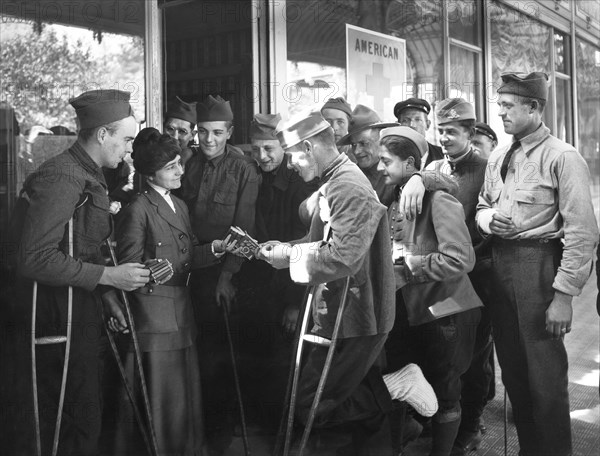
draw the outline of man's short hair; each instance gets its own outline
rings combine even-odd
[[[78,134],[79,138],[84,141],[90,140],[96,133],[100,128],[105,128],[110,136],[114,135],[114,134],[121,124],[121,120],[117,120],[108,124],[99,126],[97,127],[81,129]]]
[[[517,95],[518,100],[521,104],[528,105],[533,105],[534,102],[537,102],[538,106],[537,110],[542,114],[544,110],[546,105],[546,100],[540,99],[539,98],[527,97]]]

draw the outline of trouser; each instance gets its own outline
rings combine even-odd
[[[397,301],[395,325],[386,344],[388,371],[395,371],[410,363],[415,363],[420,366],[425,377],[433,387],[438,400],[439,410],[436,415],[453,414],[457,413],[457,419],[460,419],[461,375],[467,371],[471,361],[476,332],[480,317],[480,309],[476,308],[442,318],[416,326],[409,326],[406,310],[401,291],[396,294]]]
[[[383,456],[392,454],[390,430],[387,415],[391,409],[391,398],[382,378],[381,369],[383,363],[382,350],[387,334],[357,337],[338,340],[328,377],[317,411],[314,423],[314,428],[325,428],[348,424],[352,425],[353,448],[357,455]],[[302,368],[298,389],[298,396],[296,412],[299,420],[305,425],[315,395],[327,353],[328,347],[309,346],[305,362]]]
[[[509,241],[496,238],[493,243],[493,276],[496,297],[490,306],[496,348],[504,382],[511,402],[522,455],[556,456],[570,455],[572,450],[568,389],[568,363],[566,350],[562,339],[553,339],[545,330],[545,313],[554,296],[552,284],[562,257],[562,246],[558,240],[547,242],[535,240]]]
[[[472,359],[468,370],[461,377],[462,386],[461,401],[462,417],[459,432],[464,433],[474,433],[478,431],[480,419],[489,396],[490,388],[494,381],[494,371],[490,359],[493,359],[493,346],[491,321],[488,308],[484,306],[481,310],[481,318],[476,330]],[[470,278],[474,288],[483,303],[487,307],[492,295],[489,284],[491,272],[487,269],[480,272],[470,274]]]
[[[220,266],[216,266],[193,271],[190,283],[195,317],[198,330],[197,344],[201,378],[207,438],[210,443],[214,434],[223,433],[230,435],[226,440],[232,436],[232,422],[236,409],[236,394],[226,328],[222,307],[217,305],[215,294],[216,287],[221,270]],[[234,319],[235,310],[233,306],[229,317],[232,324],[232,336],[234,344],[239,347]]]

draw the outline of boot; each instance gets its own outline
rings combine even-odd
[[[460,419],[453,421],[443,423],[439,423],[434,419],[432,422],[432,448],[430,456],[449,456],[452,450],[454,442],[457,436],[460,423]]]

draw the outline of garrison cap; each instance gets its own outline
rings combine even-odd
[[[368,129],[377,128],[384,128],[398,125],[397,123],[391,122],[382,122],[378,114],[373,110],[363,105],[358,104],[355,108],[352,115],[349,127],[349,133],[340,139],[337,144],[339,146],[352,144],[351,136]]]
[[[287,149],[331,127],[327,121],[322,116],[320,112],[313,112],[300,118],[291,119],[287,122],[281,121],[277,128],[276,135],[283,149]]]
[[[519,73],[508,73],[501,75],[502,80],[502,84],[497,91],[499,94],[506,93],[513,94],[524,97],[540,99],[541,100],[547,100],[548,90],[548,74],[541,72],[533,72],[529,74]]]
[[[482,134],[497,142],[498,141],[497,136],[493,129],[487,124],[482,122],[477,122],[475,127],[477,135],[478,134]]]
[[[277,137],[275,133],[277,126],[281,120],[280,114],[263,114],[259,113],[254,115],[254,117],[250,124],[249,133],[250,139],[273,140],[277,140]]]
[[[76,112],[81,129],[85,129],[99,127],[134,115],[132,108],[129,102],[131,93],[123,91],[111,89],[101,89],[84,92],[77,97],[68,100]]]
[[[321,109],[321,113],[326,109],[335,109],[341,111],[345,113],[349,116],[349,119],[352,119],[352,109],[350,104],[342,97],[338,97],[336,98],[331,98],[323,105]]]
[[[168,108],[165,114],[165,120],[172,118],[180,119],[189,122],[194,125],[197,123],[196,102],[188,103],[184,101],[176,95],[168,104]]]
[[[414,109],[419,110],[423,112],[427,115],[429,115],[431,108],[430,104],[426,100],[418,98],[409,98],[409,99],[397,103],[394,108],[394,113],[395,117],[399,119],[401,112],[406,109]]]
[[[225,100],[219,95],[214,97],[210,94],[205,101],[197,104],[197,123],[203,122],[220,121],[233,121],[233,113],[231,109],[230,102]]]
[[[428,144],[426,140],[422,135],[411,128],[406,126],[395,126],[393,127],[384,128],[380,133],[380,141],[384,138],[388,136],[398,136],[406,138],[413,142],[419,151],[422,158],[428,151]]]
[[[466,120],[476,120],[474,108],[472,104],[462,98],[448,98],[443,100],[437,105],[435,114],[438,126],[449,123]]]

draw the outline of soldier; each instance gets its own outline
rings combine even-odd
[[[176,95],[169,103],[164,122],[164,132],[178,141],[181,148],[181,154],[182,164],[185,165],[190,158],[194,155],[194,150],[191,146],[195,133],[197,117],[196,110],[196,102],[189,103],[185,102]]]
[[[342,97],[335,98],[331,98],[325,103],[321,109],[321,114],[334,130],[334,133],[336,144],[348,133],[349,126],[352,120],[352,109],[350,104]],[[338,146],[339,153],[346,153],[352,161],[355,161],[349,146]]]
[[[476,122],[475,127],[475,134],[471,142],[472,147],[481,156],[486,159],[490,156],[491,152],[495,149],[498,144],[497,136],[493,129],[488,124],[481,122]]]
[[[410,127],[426,138],[426,131],[430,128],[431,122],[428,117],[431,110],[431,106],[426,100],[417,98],[410,98],[406,100],[398,103],[394,106],[394,114],[401,125]],[[444,158],[441,148],[428,142],[428,150],[422,158],[422,168],[425,169],[429,163],[435,160],[439,160]]]
[[[425,194],[422,213],[412,222],[398,214],[398,202],[394,201],[387,212],[391,229],[398,315],[392,336],[386,346],[389,369],[396,369],[409,363],[416,363],[422,368],[426,379],[431,383],[439,401],[439,409],[432,419],[432,456],[449,456],[457,434],[461,418],[461,376],[470,366],[476,327],[479,321],[481,303],[467,276],[476,262],[461,204],[453,197],[442,191],[432,191]],[[401,126],[384,129],[381,133],[381,152],[379,165],[388,185],[394,185],[397,197],[402,193],[404,184],[420,169],[420,158],[428,147],[424,137],[408,127]]]
[[[539,71],[525,75],[512,73],[502,75],[502,84],[498,90],[499,115],[502,119],[506,133],[513,135],[512,145],[494,151],[490,156],[477,210],[477,225],[488,235],[492,235],[492,283],[495,297],[490,308],[495,344],[504,382],[511,402],[522,455],[566,456],[572,454],[572,447],[568,389],[568,361],[563,339],[571,330],[573,297],[579,295],[591,272],[593,251],[598,240],[598,230],[590,194],[589,171],[585,161],[573,147],[551,135],[542,118],[548,94],[547,75]]]
[[[390,431],[387,415],[391,407],[391,399],[405,399],[425,409],[434,410],[437,406],[434,395],[417,367],[413,365],[401,372],[396,372],[384,378],[381,373],[380,358],[383,346],[394,320],[394,281],[385,208],[379,201],[371,185],[358,168],[336,149],[332,127],[317,113],[313,113],[307,117],[281,125],[277,134],[292,167],[307,182],[319,177],[321,186],[311,198],[309,216],[310,229],[307,236],[289,243],[269,242],[262,245],[259,256],[278,269],[289,268],[291,278],[294,282],[316,286],[313,312],[315,323],[312,333],[330,340],[342,293],[344,278],[350,276],[350,286],[335,355],[315,419],[315,428],[351,423],[353,444],[342,454],[373,455],[392,455]],[[308,348],[307,358],[302,370],[298,390],[297,415],[302,423],[306,423],[328,349],[318,344]],[[330,237],[324,234],[330,226]]]
[[[201,244],[209,243],[216,239],[224,239],[231,226],[238,226],[255,236],[256,201],[261,180],[256,162],[242,153],[240,149],[226,143],[233,133],[233,114],[229,102],[209,95],[205,101],[197,105],[197,127],[200,153],[195,155],[188,161],[180,195],[188,205],[193,232]],[[233,382],[230,357],[221,305],[225,305],[229,309],[235,300],[237,291],[234,276],[239,272],[243,259],[226,253],[220,264],[192,272],[191,287],[198,327],[198,348],[205,401],[208,445],[226,446],[232,435],[232,427],[227,413],[235,410]]]
[[[101,167],[116,168],[130,150],[138,126],[129,102],[130,93],[113,90],[95,90],[84,93],[69,101],[76,111],[81,128],[76,142],[70,149],[47,161],[25,181],[24,189],[30,200],[23,228],[18,263],[18,273],[26,282],[37,281],[37,336],[49,336],[66,330],[67,288],[73,286],[72,340],[59,452],[66,455],[97,455],[101,420],[99,345],[102,323],[100,303],[101,295],[112,287],[130,291],[141,287],[148,281],[149,270],[138,262],[108,268],[101,250],[111,231],[107,188]],[[38,391],[41,411],[56,410],[63,366],[64,345],[55,344],[38,347]],[[54,419],[43,414],[41,421],[42,447],[48,450],[52,446]],[[69,254],[69,237],[66,227],[73,220],[73,255]],[[27,297],[20,303],[30,307],[32,297]]]
[[[480,321],[477,328],[473,351],[473,356],[469,369],[462,376],[461,406],[462,412],[460,427],[452,452],[453,456],[466,455],[471,449],[476,449],[481,441],[480,420],[487,401],[490,383],[493,379],[493,371],[489,360],[493,349],[490,318],[486,307],[492,297],[489,282],[491,262],[491,249],[488,241],[483,238],[476,227],[475,216],[479,193],[484,181],[487,160],[476,152],[470,140],[475,136],[476,117],[473,105],[462,98],[448,98],[439,103],[435,112],[441,146],[448,160],[434,161],[429,165],[435,169],[448,164],[450,168],[450,175],[458,182],[458,189],[453,195],[462,204],[470,237],[475,253],[475,265],[469,276],[472,284],[483,304]]]

